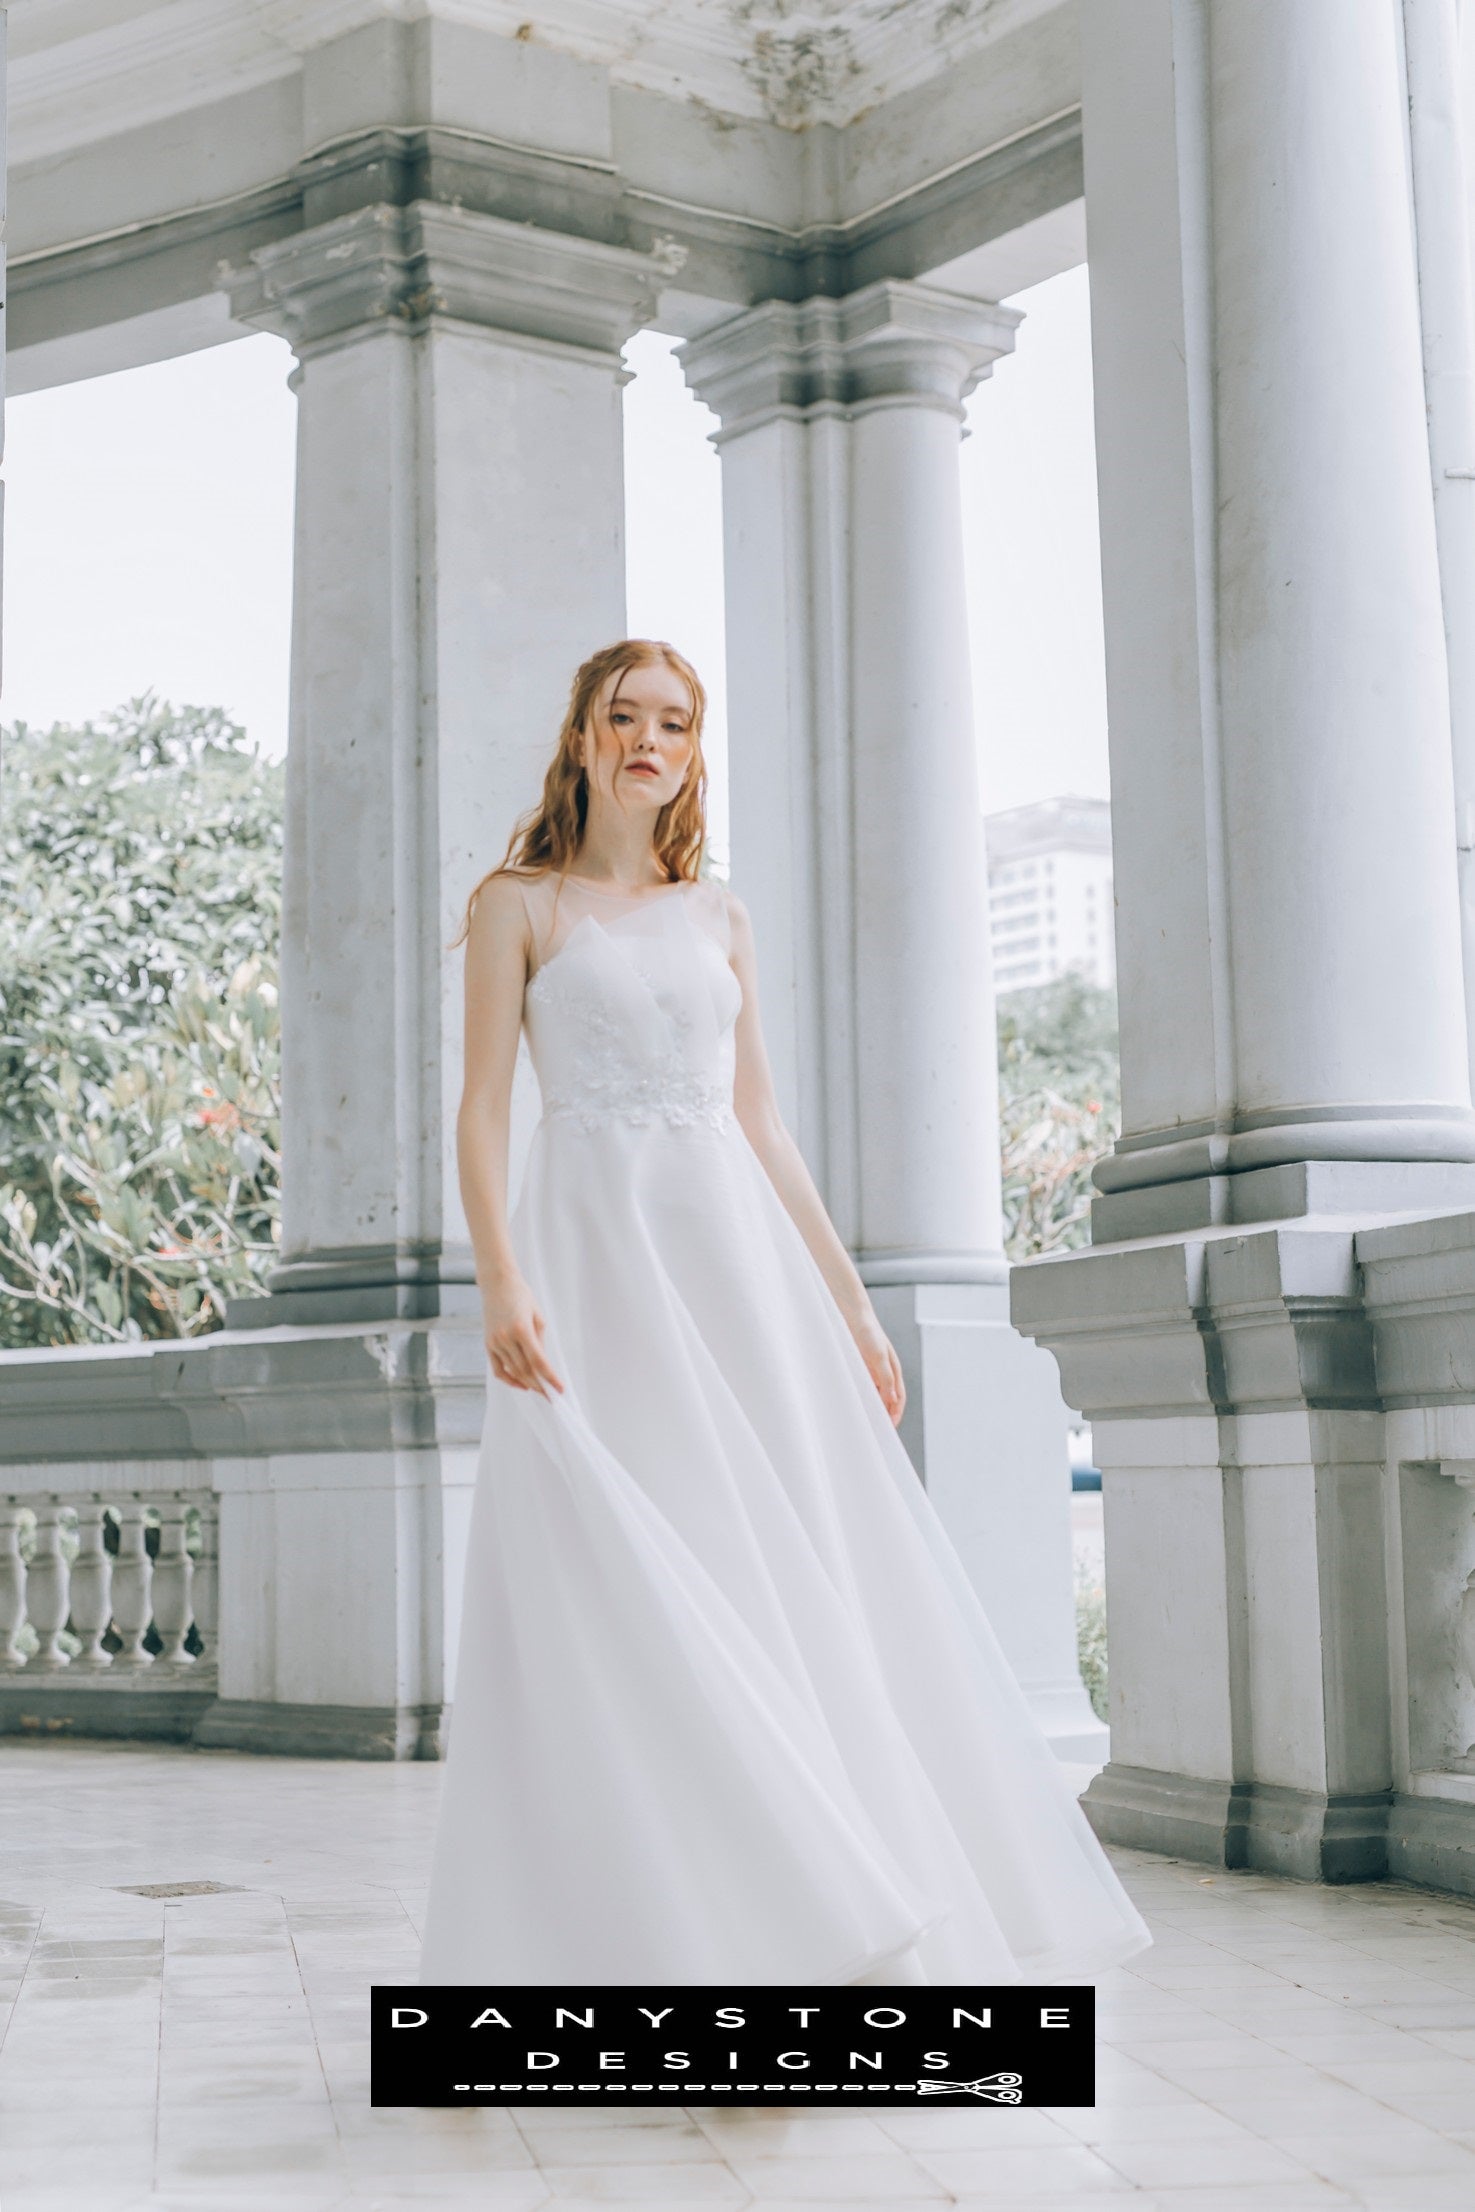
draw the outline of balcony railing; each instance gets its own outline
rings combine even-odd
[[[194,1489],[151,1488],[79,1495],[52,1489],[0,1492],[0,1726],[23,1732],[86,1724],[113,1734],[105,1699],[129,1700],[129,1712],[115,1711],[116,1733],[137,1733],[140,1698],[159,1702],[159,1733],[171,1733],[215,1693],[218,1585],[217,1508],[214,1497]]]

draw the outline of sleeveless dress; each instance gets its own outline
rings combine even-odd
[[[421,1984],[630,1985],[1082,1982],[1150,1942],[1037,1726],[822,1276],[733,1114],[734,1026],[743,992],[729,961],[726,894],[705,880],[629,895],[548,877],[521,879],[537,953],[523,1020],[543,1103],[511,1222],[513,1247],[545,1320],[545,1349],[566,1390],[546,1397],[489,1380],[420,1967]]]

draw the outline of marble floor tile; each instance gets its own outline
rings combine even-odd
[[[0,2145],[0,2202],[8,2212],[14,2195],[27,2188],[52,2190],[64,2200],[69,2191],[75,2198],[98,2181],[101,2155],[97,2141],[62,2140],[40,2145]],[[104,2170],[105,2185],[113,2189],[139,2188],[153,2179],[153,2147],[124,2142],[107,2152]]]
[[[1372,2100],[1331,2079],[1314,2077],[1295,2094],[1279,2097],[1237,2094],[1234,2086],[1224,2088],[1215,2096],[1215,2110],[1271,2140],[1287,2135],[1331,2132],[1342,2127],[1364,2131],[1395,2125],[1402,2116],[1396,2109]]]
[[[652,2128],[681,2129],[693,2124],[692,2109],[680,2105],[620,2108],[614,2105],[584,2107],[557,2103],[502,2106],[520,2124],[525,2123],[538,2129],[607,2130],[627,2130],[637,2134]]]
[[[1467,2093],[1405,2091],[1395,2092],[1385,2100],[1395,2112],[1460,2141],[1468,2148],[1475,2147],[1475,2111]]]
[[[1416,2026],[1414,2030],[1424,2042],[1451,2055],[1475,2059],[1475,2026],[1468,2028],[1452,2028]]]
[[[376,2138],[363,2133],[345,2135],[340,2141],[342,2169],[347,2176],[375,2177],[398,2186],[426,2174],[524,2173],[542,2170],[536,2156],[522,2140],[503,2137],[480,2138],[429,2132]]]
[[[1185,2077],[1209,2073],[1218,2074],[1240,2067],[1259,2068],[1267,2063],[1268,2040],[1245,2033],[1221,2029],[1214,2037],[1137,2042],[1121,2047],[1141,2064],[1181,2084]]]
[[[422,2205],[479,2205],[519,2207],[553,2201],[548,2176],[536,2166],[450,2164],[432,2162],[413,2166],[403,2163],[393,2168],[360,2169],[349,2175],[344,2184],[348,2199],[358,2208],[366,2196],[377,2200],[381,2194],[394,2203],[413,2202]]]
[[[339,2136],[334,2114],[325,2101],[262,2099],[207,2100],[193,2099],[161,2108],[154,2122],[159,2143],[164,2149],[184,2151],[195,2145],[271,2145],[283,2141],[335,2143]]]
[[[1125,2196],[1136,2186],[1107,2159],[1082,2144],[1026,2148],[917,2152],[918,2162],[955,2196],[1021,2202],[1048,2192],[1058,2195],[1088,2190]]]
[[[737,2180],[762,2204],[774,2196],[832,2204],[947,2202],[951,2192],[943,2181],[928,2171],[922,2157],[895,2150],[826,2158],[749,2157],[732,2151],[728,2163]]]
[[[728,2166],[720,2163],[696,2164],[641,2165],[633,2163],[595,2167],[544,2165],[540,2171],[555,2201],[571,2197],[600,2203],[619,2202],[647,2207],[660,2207],[663,2212],[678,2204],[707,2208],[716,2205],[744,2205],[752,2193]],[[812,2171],[817,2162],[805,2161],[800,2169]]]
[[[1109,2155],[1116,2144],[1169,2143],[1205,2146],[1200,2163],[1207,2166],[1218,2143],[1237,2140],[1242,2132],[1241,2117],[1195,2100],[1173,2105],[1146,2105],[1115,2111],[1099,2107],[1061,2115],[1061,2126],[1070,2136]]]
[[[1259,2067],[1227,2069],[1216,2073],[1192,2077],[1192,2093],[1205,2104],[1234,2114],[1242,2107],[1267,2109],[1301,2101],[1330,2082],[1330,2078],[1311,2067],[1290,2061],[1267,2047]]]
[[[27,1806],[27,1843],[0,1856],[0,2200],[5,2212],[387,2212],[431,2205],[544,2212],[623,2204],[680,2212],[682,2207],[906,2204],[1145,2212],[1475,2211],[1475,1903],[1388,1884],[1334,1891],[1120,1851],[1118,1868],[1160,1938],[1154,1951],[1103,1978],[1095,2107],[783,2111],[772,2107],[376,2109],[369,2102],[368,1990],[372,1982],[414,1979],[439,1768],[77,1744],[0,1746],[0,1791]],[[208,1880],[233,1886],[167,1899],[127,1895],[118,1885]]]
[[[1423,2196],[1424,2177],[1443,2173],[1460,2179],[1469,2193],[1467,2202],[1475,2206],[1475,2154],[1431,2130],[1411,2126],[1406,2134],[1398,2128],[1279,2137],[1278,2147],[1321,2178],[1360,2188],[1367,2180],[1403,2178],[1411,2196]]]
[[[1155,2189],[1146,2196],[1125,2200],[1133,2212],[1201,2212],[1244,2212],[1251,2205],[1255,2212],[1339,2212],[1345,2212],[1360,2201],[1352,2193],[1326,2182],[1310,2179],[1300,2183],[1258,2185],[1234,2184],[1223,2186]],[[1419,2212],[1419,2208],[1407,2204],[1402,2212]]]
[[[1420,2173],[1412,2186],[1408,2175],[1364,2174],[1356,2180],[1354,2201],[1368,2212],[1468,2212],[1474,2200],[1468,2178],[1462,2174]]]
[[[1281,2147],[1240,2130],[1231,2138],[1212,2137],[1199,2141],[1122,2141],[1113,2135],[1095,2145],[1098,2154],[1135,2186],[1151,2189],[1198,2186],[1210,2172],[1218,2185],[1242,2189],[1254,2183],[1292,2184],[1318,2177],[1311,2166]]]
[[[911,2151],[942,2151],[1060,2145],[1085,2138],[1072,2133],[1067,2118],[1035,2108],[932,2111],[924,2108],[900,2109],[877,2113],[873,2122],[892,2143]],[[1158,2115],[1177,2109],[1172,2107],[1141,2108]],[[1079,2118],[1086,2119],[1092,2108],[1080,2108]]]
[[[1061,2195],[1052,2190],[1003,2198],[966,2197],[953,2200],[965,2212],[1003,2212],[1003,2207],[1017,2207],[1019,2212],[1159,2212],[1159,2198],[1154,2194],[1134,2192],[1123,2195],[1118,2188],[1105,2192],[1086,2188]]]
[[[961,2125],[970,2117],[962,2113],[907,2114],[879,2112],[875,2115],[828,2110],[793,2114],[741,2107],[701,2114],[697,2124],[722,2157],[834,2157],[905,2147],[889,2122],[910,2117],[937,2122],[951,2120]]]
[[[545,2212],[606,2212],[611,2202],[632,2201],[624,2198],[616,2188],[599,2195],[590,2195],[562,2193],[544,2199]],[[713,2202],[751,2206],[758,2201],[744,2191],[739,2197],[714,2200],[710,2198],[663,2198],[659,2200],[660,2212],[709,2212]]]
[[[1397,2060],[1369,2063],[1360,2059],[1333,2061],[1323,2069],[1334,2079],[1387,2103],[1390,2091],[1463,2093],[1467,2109],[1475,2126],[1475,2062],[1453,2058],[1428,2049],[1419,2054],[1411,2044],[1407,2055]]]
[[[344,2159],[335,2133],[295,2126],[278,2130],[270,2139],[231,2139],[221,2134],[183,2142],[163,2135],[154,2154],[157,2178],[176,2187],[213,2180],[260,2181],[263,2185],[276,2181],[337,2180],[344,2172]]]
[[[675,2127],[611,2126],[573,2130],[547,2127],[539,2120],[516,2117],[519,2132],[539,2162],[563,2165],[600,2165],[615,2159],[641,2164],[668,2163],[719,2162],[721,2155],[708,2135],[692,2121]]]
[[[1327,2032],[1320,2030],[1307,2034],[1297,2030],[1265,2029],[1260,2039],[1264,2047],[1307,2064],[1330,2071],[1344,2066],[1401,2065],[1420,2054],[1419,2042],[1412,2037],[1379,2028],[1376,2023],[1349,2021],[1341,2027]]]

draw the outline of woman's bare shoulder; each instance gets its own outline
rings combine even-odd
[[[720,899],[730,927],[734,930],[751,931],[751,920],[748,909],[743,901],[730,886],[712,879],[713,889]]]
[[[483,934],[501,938],[510,934],[526,936],[529,918],[528,900],[536,895],[536,888],[544,879],[544,875],[525,870],[505,868],[490,873],[477,888],[471,922]]]

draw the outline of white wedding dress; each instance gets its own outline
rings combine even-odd
[[[813,1258],[733,1116],[734,1025],[742,990],[728,960],[726,899],[706,881],[627,897],[568,878],[523,881],[540,962],[525,994],[525,1031],[544,1102],[512,1220],[513,1245],[546,1321],[546,1349],[567,1390],[548,1398],[492,1381],[469,1533],[463,1616],[421,1958],[422,1984],[617,1985],[1089,1982],[1150,1941],[1043,1739]]]

